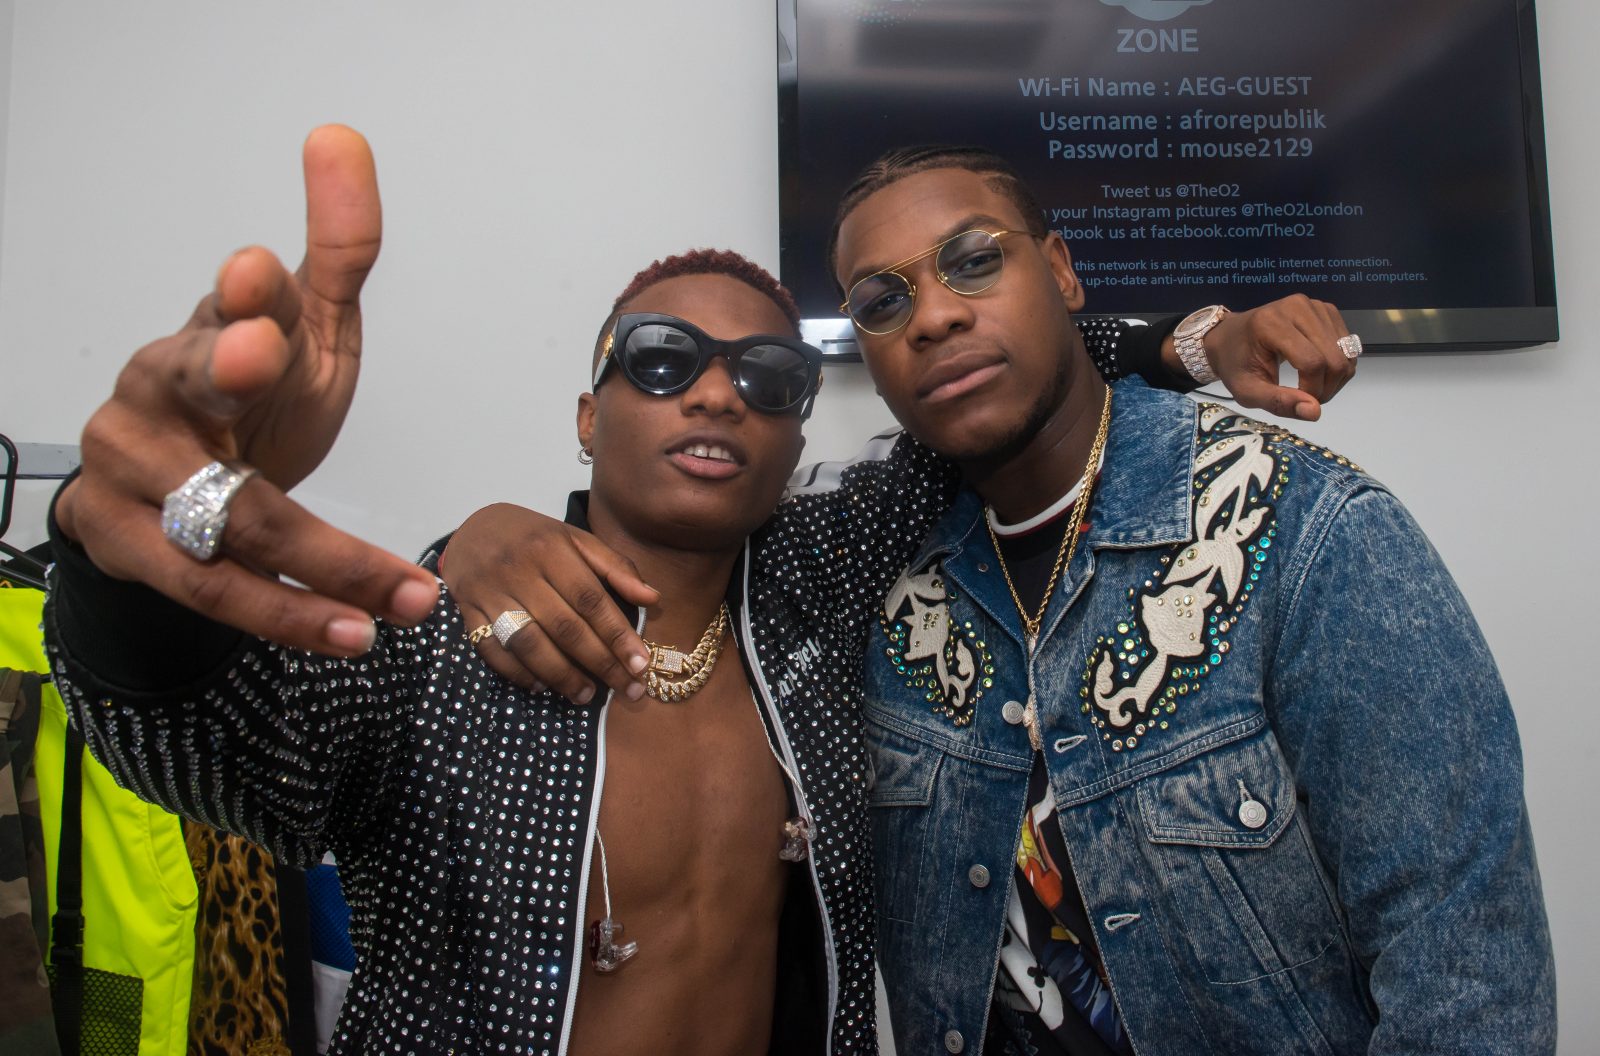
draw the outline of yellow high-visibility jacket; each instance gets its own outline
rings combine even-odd
[[[193,988],[197,886],[178,818],[122,789],[88,752],[82,759],[82,798],[84,966],[144,981],[138,1056],[183,1056],[187,1047],[190,994]],[[52,917],[56,910],[57,857],[60,837],[66,713],[53,685],[45,685],[35,766],[49,875],[49,904]],[[24,588],[0,588],[0,667],[48,673],[41,632],[42,592]],[[94,1015],[91,1005],[85,1011],[86,1021]]]

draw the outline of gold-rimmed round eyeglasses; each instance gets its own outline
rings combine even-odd
[[[1006,259],[999,239],[1020,232],[1015,230],[990,231],[974,229],[956,234],[926,250],[863,278],[853,284],[839,310],[850,317],[857,328],[865,333],[877,336],[893,333],[906,325],[914,311],[917,288],[900,270],[931,256],[935,256],[935,273],[938,281],[953,292],[967,297],[989,290],[998,280]]]

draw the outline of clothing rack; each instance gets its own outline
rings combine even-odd
[[[60,479],[69,475],[81,462],[80,450],[76,445],[16,444],[0,433],[0,449],[5,457],[3,491],[0,495],[0,578],[26,586],[45,590],[45,566],[41,561],[5,542],[4,537],[10,525],[15,484],[20,480],[41,480]]]
[[[55,480],[64,479],[81,464],[81,454],[79,446],[74,444],[16,443],[17,457],[16,480]]]

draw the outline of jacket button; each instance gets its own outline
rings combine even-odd
[[[1021,702],[1014,700],[1009,700],[1002,707],[1002,717],[1008,724],[1019,725],[1024,721],[1025,713],[1025,707]]]
[[[1262,828],[1266,823],[1268,812],[1262,804],[1252,798],[1244,801],[1239,808],[1238,815],[1241,822],[1248,828],[1253,830]]]
[[[965,1044],[963,1035],[958,1030],[950,1030],[944,1036],[944,1041],[945,1049],[951,1053],[960,1053],[964,1050]]]
[[[990,874],[986,867],[980,864],[975,864],[969,869],[968,878],[973,887],[981,889],[987,887],[990,882]]]

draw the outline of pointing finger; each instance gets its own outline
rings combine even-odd
[[[304,144],[303,158],[307,211],[306,256],[298,272],[311,292],[329,304],[347,308],[355,304],[362,286],[377,257],[381,241],[382,219],[374,159],[364,137],[345,126],[331,125],[314,130]]]

